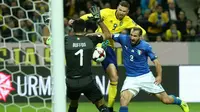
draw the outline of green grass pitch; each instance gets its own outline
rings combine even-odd
[[[129,104],[129,112],[182,112],[181,108],[179,106],[175,105],[165,105],[160,102],[134,102]],[[17,103],[16,105],[14,104],[8,104],[0,103],[0,112],[51,112],[51,110],[44,107],[43,106],[41,103],[32,103],[31,106],[27,106],[27,104]],[[80,103],[79,105],[78,112],[98,112],[98,111],[92,103],[84,102],[86,103]],[[190,112],[200,112],[200,103],[188,103],[188,104],[190,107]],[[116,102],[114,107],[116,112],[118,112],[119,108],[119,102]],[[51,107],[50,104],[46,104],[46,106],[50,108]]]

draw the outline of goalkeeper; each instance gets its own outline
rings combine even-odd
[[[93,51],[93,49],[98,43],[111,36],[108,29],[107,28],[102,21],[100,16],[100,12],[99,8],[95,7],[92,7],[91,11],[94,16],[92,19],[96,21],[104,30],[103,29],[104,34],[100,35],[93,34],[89,34],[85,35],[85,21],[83,20],[76,20],[73,24],[72,26],[75,33],[75,35],[73,36],[66,36],[65,39],[65,54],[67,62],[67,95],[70,100],[71,100],[70,105],[68,112],[77,112],[78,105],[78,101],[81,94],[82,93],[92,102],[93,102],[100,112],[109,112],[109,111],[104,101],[103,96],[97,83],[91,71],[91,63]],[[51,38],[49,37],[46,42],[46,44],[50,44],[51,42]]]
[[[143,37],[146,33],[146,31],[138,25],[128,16],[126,15],[128,14],[130,5],[129,4],[127,1],[121,1],[118,6],[117,9],[108,9],[110,8],[103,9],[100,11],[102,19],[103,19],[105,24],[108,28],[111,33],[119,33],[124,30],[133,28],[134,27],[140,27],[143,31]],[[108,43],[107,41],[102,43],[104,48],[106,47],[103,45],[109,44],[109,46],[107,46],[106,53],[106,58],[102,63],[102,65],[105,71],[108,75],[110,80],[109,90],[108,97],[108,105],[110,112],[113,112],[113,107],[116,95],[117,95],[118,76],[117,69],[117,62],[115,53],[113,49],[114,45],[114,41],[111,39],[109,39]],[[86,21],[87,20],[91,18],[87,18],[92,16],[91,14],[87,14],[80,17],[80,18]],[[99,26],[96,31],[97,32],[102,32],[102,30]],[[69,24],[73,24],[73,20],[71,20],[70,19]]]

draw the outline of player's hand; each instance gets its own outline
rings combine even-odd
[[[154,82],[156,85],[161,84],[162,80],[162,76],[158,76],[155,78],[155,82]]]
[[[74,21],[73,19],[70,19],[68,22],[68,23],[71,27]]]
[[[100,12],[100,8],[95,5],[93,6],[89,9],[91,13],[93,16],[89,18],[97,22],[98,23],[102,21]]]

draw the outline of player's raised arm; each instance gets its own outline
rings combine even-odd
[[[92,6],[90,10],[92,15],[92,19],[96,21],[96,22],[100,27],[102,29],[104,41],[106,39],[111,39],[112,36],[110,35],[112,35],[108,28],[107,27],[104,23],[102,18],[101,17],[100,8],[96,6]]]

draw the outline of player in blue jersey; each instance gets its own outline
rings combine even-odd
[[[120,104],[121,106],[119,112],[128,112],[128,105],[132,98],[136,96],[139,92],[141,90],[143,90],[150,94],[154,94],[157,97],[165,104],[176,104],[180,106],[183,110],[185,112],[189,112],[189,108],[187,104],[185,102],[178,98],[173,95],[168,95],[165,91],[161,85],[162,77],[162,68],[160,63],[158,60],[157,56],[153,53],[151,45],[145,41],[140,39],[142,35],[142,30],[136,27],[131,30],[130,35],[115,34],[112,37],[113,40],[121,44],[122,48],[124,66],[126,70],[126,75],[127,75],[122,88],[121,91],[120,100]],[[149,68],[148,61],[148,57],[150,57],[151,61],[155,64],[157,76],[155,78]]]

